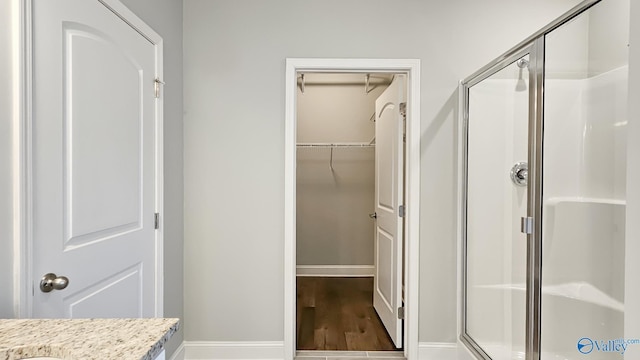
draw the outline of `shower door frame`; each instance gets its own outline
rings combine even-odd
[[[486,360],[492,359],[472,337],[466,332],[467,312],[467,281],[466,277],[467,267],[467,239],[466,226],[467,222],[468,152],[469,90],[474,86],[487,79],[525,56],[529,55],[528,148],[529,180],[527,188],[527,216],[531,217],[535,210],[535,203],[540,204],[541,198],[539,188],[541,182],[537,181],[539,174],[537,161],[541,158],[536,150],[541,133],[538,129],[541,129],[542,118],[537,116],[536,110],[542,106],[542,92],[543,88],[541,72],[544,56],[544,36],[520,45],[471,77],[461,82],[460,87],[461,107],[460,111],[461,117],[460,121],[462,141],[461,146],[462,179],[460,192],[461,196],[460,232],[461,240],[461,308],[460,339],[471,351],[476,357]],[[540,307],[535,305],[535,300],[540,297],[538,285],[541,279],[541,258],[535,238],[537,232],[534,228],[534,233],[527,235],[527,247],[526,312],[526,352],[539,346],[539,326],[533,326],[539,321]],[[535,201],[536,196],[539,200]]]
[[[585,0],[555,20],[473,74],[460,82],[459,92],[460,100],[459,118],[460,134],[460,168],[461,180],[459,184],[459,234],[460,262],[459,292],[461,296],[459,306],[460,321],[459,326],[460,340],[477,359],[494,360],[482,348],[467,332],[466,324],[467,296],[466,286],[467,256],[467,236],[466,232],[467,214],[467,188],[468,180],[467,165],[469,106],[469,89],[529,53],[530,60],[529,71],[528,169],[527,206],[527,217],[531,219],[532,225],[531,231],[527,235],[526,291],[525,300],[526,304],[525,345],[526,360],[541,360],[542,266],[542,181],[544,113],[545,36],[597,4],[602,0]]]

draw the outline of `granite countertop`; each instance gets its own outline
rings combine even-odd
[[[138,319],[0,319],[0,360],[14,360],[32,357],[49,356],[72,360],[101,359],[152,360],[160,353],[167,340],[177,331],[180,319],[145,318]]]

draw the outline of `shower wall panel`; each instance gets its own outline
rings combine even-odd
[[[625,220],[627,95],[627,66],[584,79],[550,79],[546,81],[545,122],[545,153],[543,227],[543,298],[542,345],[545,353],[559,355],[567,359],[577,359],[584,355],[576,351],[576,342],[583,337],[595,339],[617,339],[623,337],[624,297]],[[620,354],[599,353],[600,359],[613,359]]]

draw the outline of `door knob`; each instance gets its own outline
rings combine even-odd
[[[47,273],[42,277],[40,284],[40,291],[47,293],[53,290],[60,290],[64,289],[68,286],[69,282],[68,278],[64,276],[58,276],[53,273]]]
[[[374,213],[369,214],[369,217],[373,219],[376,219],[377,217],[377,213],[374,212]]]

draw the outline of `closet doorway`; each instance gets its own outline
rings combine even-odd
[[[394,350],[402,345],[401,320],[394,316],[394,306],[402,307],[402,217],[395,216],[396,208],[404,204],[402,183],[403,165],[403,116],[401,106],[406,103],[404,75],[386,74],[300,73],[298,77],[297,106],[296,256],[297,262],[297,350],[326,350],[355,351]]]
[[[411,286],[417,275],[417,227],[418,195],[417,166],[419,158],[419,137],[417,84],[412,81],[418,70],[416,63],[408,70],[353,68],[296,69],[290,72],[293,60],[287,60],[287,189],[286,218],[285,255],[287,263],[285,289],[285,358],[292,358],[297,351],[376,351],[403,350],[408,358],[414,346],[417,351],[417,299],[417,284]]]

